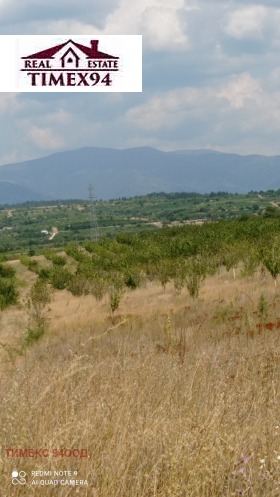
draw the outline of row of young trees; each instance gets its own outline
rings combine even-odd
[[[120,234],[114,238],[103,238],[98,242],[88,241],[82,247],[71,243],[65,248],[66,256],[59,255],[53,251],[46,252],[45,256],[49,262],[49,267],[42,267],[35,259],[24,256],[21,260],[29,269],[37,273],[41,282],[58,290],[66,289],[76,296],[91,294],[98,300],[102,299],[107,293],[112,315],[118,307],[125,289],[134,289],[148,281],[159,281],[164,288],[171,281],[178,293],[186,286],[192,298],[198,297],[200,288],[207,275],[213,275],[222,265],[235,276],[235,269],[239,266],[246,275],[252,275],[259,267],[266,268],[273,278],[276,286],[277,278],[280,272],[280,219],[258,219],[250,220],[209,223],[199,226],[169,228],[156,232],[147,231],[136,234]],[[17,301],[17,288],[14,268],[1,264],[0,269],[0,310]],[[34,292],[43,294],[42,286]]]
[[[246,275],[251,276],[260,268],[269,272],[277,287],[277,278],[280,273],[280,219],[259,219],[257,220],[222,222],[186,227],[164,229],[158,232],[144,232],[136,234],[121,234],[114,238],[103,238],[98,242],[88,241],[84,245],[70,244],[65,248],[66,255],[62,255],[50,250],[44,254],[49,263],[45,264],[32,257],[23,256],[20,261],[38,276],[29,293],[26,310],[28,314],[28,327],[23,336],[22,343],[22,350],[36,341],[45,333],[47,326],[45,309],[52,297],[52,288],[59,290],[66,289],[76,296],[91,295],[99,300],[107,296],[112,319],[126,290],[133,290],[149,281],[159,281],[164,289],[170,281],[178,294],[185,286],[192,298],[197,298],[202,284],[207,276],[215,274],[222,266],[235,277],[235,271],[237,267]],[[0,263],[0,312],[9,306],[17,303],[18,295],[18,284],[16,272],[10,264]]]
[[[260,219],[254,220],[211,223],[200,226],[169,228],[156,232],[144,232],[137,234],[121,234],[114,238],[103,238],[98,242],[88,241],[82,247],[72,243],[65,248],[67,258],[50,251],[45,256],[52,262],[51,267],[42,269],[34,260],[29,259],[29,268],[36,271],[41,279],[49,283],[56,289],[67,289],[75,295],[93,294],[98,300],[108,293],[112,312],[117,308],[125,288],[135,289],[146,281],[159,281],[164,288],[168,282],[172,281],[177,292],[186,286],[192,298],[198,297],[201,284],[207,275],[212,275],[223,265],[234,277],[237,266],[241,267],[245,275],[252,275],[260,267],[266,268],[273,278],[276,286],[277,277],[280,272],[280,220]]]

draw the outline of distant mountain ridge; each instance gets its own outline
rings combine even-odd
[[[18,203],[30,200],[46,200],[80,198],[87,198],[89,184],[93,185],[96,198],[109,199],[147,194],[154,192],[178,192],[182,191],[204,193],[223,191],[231,193],[246,193],[252,190],[256,191],[280,188],[280,156],[242,155],[225,153],[208,150],[180,150],[166,152],[149,147],[122,149],[87,147],[80,149],[56,153],[48,156],[0,167],[0,203]]]

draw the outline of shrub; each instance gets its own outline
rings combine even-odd
[[[64,267],[59,266],[55,266],[51,269],[50,276],[50,281],[53,287],[60,290],[65,289],[71,279],[72,276],[70,272],[65,269]]]
[[[15,284],[13,280],[6,278],[0,278],[0,309],[3,310],[10,305],[13,305],[17,303],[18,293],[15,288]]]
[[[90,293],[91,285],[89,281],[85,276],[76,274],[77,275],[72,275],[66,285],[66,289],[71,292],[74,296],[78,296],[87,295]]]
[[[261,294],[258,303],[258,311],[259,317],[263,318],[267,318],[268,314],[268,303],[264,295],[265,294]]]
[[[115,312],[119,307],[124,291],[124,282],[123,275],[118,272],[114,272],[116,273],[112,273],[110,280],[108,282],[109,304],[110,304],[111,314],[112,319],[114,318],[114,314]]]
[[[118,288],[116,288],[112,286],[109,291],[109,300],[111,312],[111,316],[113,317],[114,316],[114,312],[118,309],[120,304],[123,292],[122,289]]]
[[[45,254],[46,259],[50,260],[55,265],[59,266],[63,266],[66,264],[66,260],[65,257],[58,255],[55,252],[51,251],[47,251]]]
[[[39,269],[38,261],[33,259],[30,259],[28,266],[28,269],[33,272],[37,273]]]
[[[102,300],[108,288],[108,284],[105,278],[106,277],[99,276],[97,275],[91,282],[90,288],[90,292],[96,299],[98,301]]]
[[[60,266],[64,266],[66,264],[66,260],[65,257],[57,255],[55,255],[54,257],[53,255],[52,261],[54,265]]]
[[[50,289],[47,283],[41,279],[37,279],[33,285],[30,291],[29,298],[30,298],[29,303],[34,317],[37,321],[41,322],[43,316],[43,312],[46,305],[51,302],[51,294]]]
[[[127,287],[131,289],[135,289],[139,287],[141,283],[141,273],[140,269],[137,271],[132,271],[126,274],[124,278],[124,283]]]
[[[47,268],[43,268],[39,270],[38,274],[40,279],[44,281],[46,281],[50,280],[51,274],[51,269]]]
[[[33,285],[30,291],[29,296],[28,306],[30,311],[30,325],[27,330],[22,339],[22,344],[23,348],[31,345],[38,340],[43,336],[47,329],[47,321],[44,312],[46,305],[51,302],[51,292],[49,287],[47,283],[41,279],[39,277]]]
[[[193,298],[198,298],[200,289],[202,283],[206,276],[207,272],[207,267],[205,262],[199,256],[190,258],[187,262],[186,271],[186,285],[190,295]]]
[[[46,330],[46,327],[44,322],[43,322],[33,327],[29,327],[25,334],[23,336],[22,343],[23,347],[31,346],[33,343],[38,341],[44,334]]]
[[[28,267],[30,260],[30,258],[28,256],[24,255],[23,254],[20,258],[20,260],[21,264],[22,264],[27,267]]]
[[[10,266],[0,264],[0,277],[5,278],[12,278],[14,277],[16,272],[14,268]]]
[[[277,277],[280,273],[280,250],[279,241],[276,237],[275,239],[269,247],[265,247],[262,252],[262,261],[264,265],[271,275],[274,281],[275,289],[277,285]]]
[[[183,259],[176,261],[173,267],[173,278],[172,278],[175,289],[178,294],[180,294],[186,283],[186,261]]]

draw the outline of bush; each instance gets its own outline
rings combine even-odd
[[[0,309],[3,310],[10,305],[13,305],[17,303],[18,293],[15,288],[15,284],[14,281],[7,278],[0,278]]]
[[[43,312],[46,305],[51,302],[51,293],[48,284],[44,281],[38,278],[32,287],[29,295],[30,299],[30,306],[35,319],[40,323],[43,318]]]
[[[30,271],[37,272],[38,272],[38,263],[36,260],[32,259],[29,257],[24,255],[20,257],[20,262],[27,267]]]
[[[51,269],[47,268],[43,268],[39,270],[38,274],[40,279],[44,281],[46,281],[50,280],[51,274]]]
[[[121,288],[111,287],[109,291],[109,300],[111,312],[112,319],[114,315],[114,312],[118,309],[122,298],[123,292],[123,291]]]
[[[31,345],[39,340],[44,334],[46,330],[45,324],[43,321],[32,328],[30,326],[27,331],[24,335],[22,341],[23,347],[31,346]]]
[[[89,281],[85,276],[81,275],[73,275],[69,280],[66,285],[66,289],[71,292],[74,296],[78,296],[87,295],[90,293],[91,285]]]
[[[23,254],[20,258],[20,260],[21,264],[22,264],[27,267],[28,267],[30,260],[30,258],[28,256],[24,255]]]
[[[60,266],[64,266],[66,264],[66,260],[65,257],[57,255],[55,255],[54,257],[53,255],[52,261],[54,265]]]
[[[65,269],[64,267],[59,266],[55,266],[51,269],[50,276],[50,282],[55,289],[59,289],[60,290],[65,289],[68,284],[70,281],[72,276],[70,272]]]
[[[38,261],[33,259],[30,259],[28,266],[29,271],[31,271],[37,273],[39,268]]]
[[[173,268],[173,282],[175,289],[178,294],[181,293],[181,292],[184,287],[186,283],[186,263],[184,259],[179,259],[181,260],[176,261]]]
[[[112,273],[110,280],[108,283],[109,303],[111,311],[111,315],[112,319],[114,318],[114,314],[115,312],[119,307],[122,297],[124,293],[124,284],[123,275],[118,272],[114,272],[116,273]]]
[[[133,290],[139,287],[141,283],[141,271],[140,269],[136,271],[132,271],[128,273],[124,276],[124,285]]]
[[[10,266],[5,265],[4,267],[1,263],[0,265],[0,277],[3,278],[12,278],[14,277],[16,272],[14,268]]]
[[[277,277],[280,273],[280,252],[279,239],[275,237],[275,241],[274,239],[271,244],[270,244],[262,250],[262,261],[264,265],[271,275],[274,281],[275,287],[277,286]]]
[[[90,292],[96,299],[98,301],[102,300],[102,299],[106,293],[108,288],[108,284],[106,280],[101,276],[96,276],[92,282],[91,280]]]
[[[186,269],[186,285],[190,295],[193,299],[198,298],[201,285],[206,276],[207,272],[207,266],[205,261],[198,256],[196,257],[192,257],[188,259]]]
[[[46,259],[50,260],[55,265],[59,266],[63,266],[66,264],[66,260],[65,257],[58,255],[55,252],[51,251],[47,251],[45,254]]]
[[[42,279],[38,278],[33,285],[30,291],[29,296],[28,306],[30,314],[30,325],[27,330],[22,339],[22,344],[23,348],[31,345],[35,342],[39,340],[47,330],[47,320],[45,316],[45,308],[47,304],[51,302],[51,292],[48,284]]]

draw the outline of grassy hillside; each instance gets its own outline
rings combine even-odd
[[[279,495],[280,467],[279,441],[280,361],[280,295],[277,280],[280,273],[279,222],[278,217],[249,219],[180,227],[131,235],[125,234],[81,245],[69,244],[63,252],[46,251],[45,255],[26,257],[0,265],[0,282],[5,289],[10,283],[18,294],[16,304],[7,302],[0,314],[0,359],[2,404],[0,410],[2,491],[7,495],[71,497],[77,495],[100,497],[219,497],[241,495],[274,497]],[[78,470],[79,479],[88,480],[87,488],[31,485],[31,470]],[[36,448],[62,451],[58,457],[34,458],[7,457],[5,448]],[[11,489],[11,471],[22,467],[28,476],[28,485]],[[66,457],[64,449],[88,450],[88,457]]]
[[[92,295],[75,297],[65,290],[55,291],[46,309],[49,330],[41,340],[28,347],[23,356],[17,353],[29,319],[25,301],[36,276],[18,261],[14,265],[21,283],[19,305],[1,312],[1,381],[2,402],[0,413],[2,455],[4,447],[71,448],[88,448],[89,457],[82,459],[69,458],[36,460],[1,457],[2,495],[53,496],[53,488],[28,486],[15,491],[11,489],[10,472],[19,466],[29,474],[32,470],[57,468],[61,470],[78,469],[80,478],[89,480],[88,489],[80,489],[79,495],[106,497],[190,496],[194,497],[244,495],[273,497],[279,494],[280,462],[279,444],[280,433],[279,422],[280,294],[275,290],[271,276],[259,271],[252,277],[244,277],[240,266],[235,278],[224,269],[206,279],[198,300],[192,300],[185,288],[179,296],[171,283],[164,289],[155,282],[146,283],[138,289],[125,293],[112,324],[108,297],[97,302]],[[61,497],[77,496],[76,489],[57,487],[54,492]],[[41,258],[40,264],[48,263]]]

